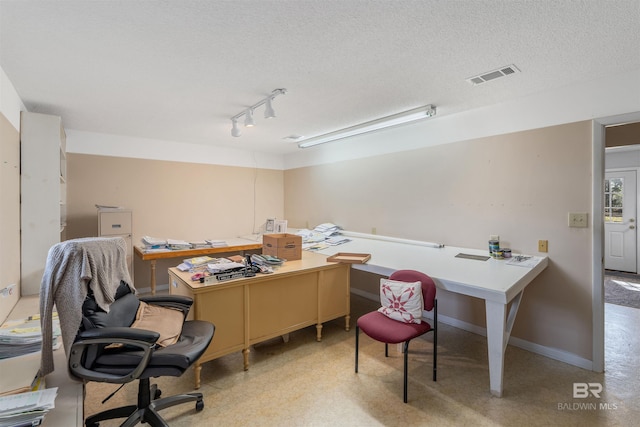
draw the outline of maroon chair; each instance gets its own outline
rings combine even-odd
[[[422,290],[424,310],[429,311],[433,310],[434,315],[433,326],[422,318],[421,323],[404,323],[390,318],[378,311],[368,313],[358,318],[355,331],[356,336],[355,347],[355,372],[358,373],[358,361],[359,331],[361,330],[367,335],[377,341],[385,343],[385,357],[388,357],[388,344],[394,344],[403,343],[402,350],[404,354],[404,403],[407,403],[408,347],[411,340],[433,330],[433,381],[436,381],[437,330],[437,311],[436,288],[434,281],[424,273],[412,270],[397,270],[388,279],[409,283],[420,281]]]

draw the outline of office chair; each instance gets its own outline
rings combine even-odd
[[[397,312],[389,317],[388,311],[383,306],[380,310],[368,313],[358,318],[355,330],[355,372],[358,372],[359,333],[361,329],[367,335],[375,340],[385,344],[385,357],[388,357],[388,344],[394,344],[403,343],[402,350],[404,357],[404,390],[403,401],[407,404],[408,366],[408,353],[409,341],[433,330],[433,381],[436,381],[437,337],[437,310],[436,289],[434,281],[424,273],[412,270],[397,270],[388,279],[393,281],[411,283],[420,282],[420,288],[422,296],[422,305],[425,311],[434,311],[433,326],[422,319],[422,308],[418,308],[419,314],[412,316],[403,311]],[[409,295],[411,292],[404,288],[404,296]],[[406,301],[406,297],[402,296],[400,305]],[[381,282],[381,300],[382,298],[382,285],[384,278]],[[415,323],[419,318],[421,323]]]
[[[111,239],[97,238],[72,240],[55,245],[50,249],[41,289],[47,294],[40,297],[47,301],[51,295],[57,307],[71,377],[86,382],[90,381],[123,384],[138,380],[137,404],[107,410],[87,418],[84,424],[89,427],[97,427],[100,421],[117,418],[127,418],[121,426],[132,426],[142,421],[152,426],[168,426],[157,411],[171,406],[194,401],[196,412],[205,408],[202,393],[190,393],[163,398],[157,386],[150,383],[151,377],[180,376],[205,352],[213,337],[216,328],[211,323],[197,320],[184,321],[193,302],[190,298],[172,295],[137,298],[134,287],[123,279],[113,283],[115,278],[128,278],[124,240],[120,238]],[[41,313],[43,318],[50,317],[47,307],[41,300]],[[76,307],[78,299],[76,294],[84,297],[80,308]],[[75,309],[80,318],[72,334],[76,316]],[[45,349],[43,342],[43,367]]]

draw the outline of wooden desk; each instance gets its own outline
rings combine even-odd
[[[135,246],[134,249],[135,254],[143,261],[150,261],[151,275],[151,281],[150,285],[152,295],[155,295],[156,289],[156,260],[161,259],[181,258],[185,259],[196,256],[217,254],[230,253],[237,253],[244,254],[244,251],[255,250],[260,250],[262,247],[262,243],[240,238],[226,239],[228,246],[212,248],[203,248],[183,250],[173,250],[153,251],[147,252],[142,248]]]
[[[338,252],[370,253],[372,258],[365,264],[353,264],[354,268],[386,276],[399,269],[412,269],[421,271],[432,277],[439,288],[456,293],[483,299],[485,303],[490,383],[490,392],[498,397],[502,396],[503,388],[504,355],[525,287],[548,266],[548,257],[541,257],[540,262],[533,268],[508,265],[505,260],[492,259],[481,261],[455,257],[460,253],[475,255],[488,255],[488,251],[453,247],[434,248],[390,239],[386,240],[383,236],[351,237],[346,231],[345,235],[353,241],[337,246],[329,247],[318,252],[327,255],[332,255]],[[510,302],[512,306],[507,310]]]
[[[249,368],[249,349],[251,345],[316,324],[317,340],[321,340],[322,323],[345,315],[345,330],[349,331],[350,311],[350,265],[326,262],[326,256],[305,252],[301,260],[287,261],[272,274],[259,274],[255,277],[238,279],[207,285],[190,281],[191,274],[174,268],[169,268],[170,294],[190,296],[194,301],[189,318],[207,320],[215,324],[216,330],[213,340],[206,352],[195,365],[195,387],[199,389],[201,364],[233,352],[242,350],[244,357],[244,370]]]

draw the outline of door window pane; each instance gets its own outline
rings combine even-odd
[[[605,210],[604,214],[605,222],[622,223],[624,205],[623,194],[624,178],[614,178],[612,179],[605,179],[605,195],[604,193]]]

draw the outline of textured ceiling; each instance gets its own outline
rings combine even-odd
[[[436,104],[438,117],[640,68],[640,0],[578,0],[566,1],[474,0],[366,1],[346,0],[124,1],[54,1],[0,0],[0,64],[29,110],[60,115],[69,129],[283,153],[299,150],[295,143],[282,138],[294,134],[309,137],[427,104]],[[289,92],[273,101],[278,118],[264,120],[262,107],[256,110],[256,125],[238,138],[230,136],[230,117],[263,98],[276,88],[286,88]],[[474,87],[466,78],[514,63],[522,72]]]

